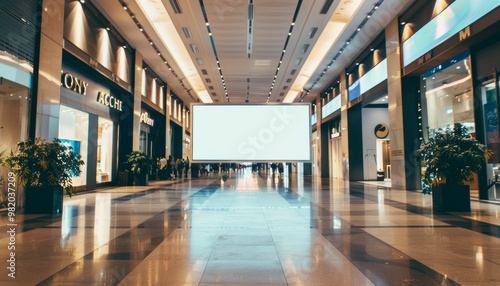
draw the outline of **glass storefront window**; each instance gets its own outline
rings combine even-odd
[[[18,142],[26,140],[28,137],[28,124],[30,100],[30,89],[27,87],[4,78],[0,87],[0,152],[5,152],[4,155],[8,155],[11,151],[16,152]],[[0,203],[7,202],[7,193],[8,183],[0,184]],[[7,180],[9,169],[0,167],[0,179]]]
[[[425,140],[448,128],[452,128],[455,123],[461,123],[469,129],[469,133],[475,134],[473,96],[471,79],[470,58],[468,54],[462,54],[432,69],[421,76],[421,93],[422,117],[423,133]]]
[[[492,182],[494,183],[488,191],[488,199],[493,200],[500,200],[500,140],[498,116],[497,101],[497,93],[494,81],[483,83],[481,91],[483,107],[485,135],[485,142],[489,149],[492,150],[493,154],[487,165],[487,182]]]
[[[98,141],[97,154],[97,183],[111,182],[112,178],[113,142],[113,131],[114,126],[112,121],[101,117],[98,117],[98,136],[97,143]]]
[[[86,164],[88,151],[88,137],[89,117],[88,113],[83,112],[63,105],[60,106],[59,129],[58,133],[60,141],[67,146],[71,146],[74,152],[82,156],[82,159]],[[85,165],[81,167],[81,172],[80,176],[72,178],[73,184],[75,186],[81,186],[86,185],[87,173]]]

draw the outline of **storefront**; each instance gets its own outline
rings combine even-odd
[[[479,174],[471,185],[471,197],[496,201],[498,196],[495,183],[500,162],[498,132],[498,81],[494,70],[500,67],[498,38],[500,25],[497,16],[500,11],[499,4],[489,5],[481,5],[465,0],[457,0],[443,5],[442,1],[428,0],[423,7],[417,5],[400,17],[403,71],[403,89],[405,106],[413,105],[412,109],[407,109],[407,117],[411,115],[416,118],[408,118],[405,123],[405,130],[418,125],[416,136],[420,143],[425,142],[439,133],[452,127],[456,122],[466,126],[470,135],[487,144],[495,152],[488,166],[486,176]],[[405,141],[406,153],[411,153],[419,146]],[[458,13],[463,16],[457,18]],[[420,185],[422,181],[416,180]]]
[[[140,132],[139,151],[145,153],[156,160],[166,157],[166,145],[165,108],[166,84],[160,80],[158,76],[143,62],[141,94]]]
[[[132,150],[134,103],[132,91],[133,58],[134,52],[121,36],[105,19],[91,3],[67,0],[65,5],[64,34],[64,44],[62,54],[60,101],[55,105],[59,110],[58,138],[64,143],[72,147],[75,152],[80,154],[85,164],[79,177],[73,178],[73,185],[79,190],[91,190],[99,186],[116,184],[118,180],[118,170],[124,170],[126,157]]]
[[[131,95],[117,87],[89,68],[82,63],[78,64],[76,60],[69,53],[64,53],[65,64],[63,64],[61,76],[61,95],[58,137],[64,143],[72,147],[75,152],[81,155],[85,163],[80,176],[72,179],[75,187],[88,190],[102,184],[111,184],[117,179],[118,159],[117,152],[122,141],[131,143],[132,139],[128,137],[125,126],[129,126],[131,117],[124,115],[131,100]]]
[[[341,138],[340,115],[341,102],[340,89],[340,80],[337,79],[321,94],[322,108],[321,112],[322,122],[321,126],[322,130],[322,162],[328,162],[328,164],[322,164],[322,175],[340,179],[343,178]]]
[[[390,179],[390,146],[387,77],[387,62],[385,48],[385,35],[381,33],[369,46],[346,70],[346,75],[348,82],[348,96],[349,104],[348,115],[350,180],[377,180],[382,181]]]
[[[36,92],[36,85],[33,74],[37,67],[36,58],[39,51],[37,44],[40,26],[40,18],[36,17],[39,13],[38,1],[32,0],[26,0],[21,4],[15,1],[3,1],[0,5],[0,21],[2,29],[0,37],[0,154],[5,151],[4,155],[8,155],[11,151],[16,152],[18,142],[27,140],[35,131],[33,109],[35,109],[34,96]],[[7,200],[7,189],[10,185],[0,182],[0,204]],[[0,181],[6,182],[9,169],[0,167]],[[21,189],[17,194],[17,202],[22,205],[24,195]],[[31,22],[27,26],[21,19]]]
[[[473,64],[473,68],[476,72],[474,78],[474,95],[480,96],[482,107],[482,117],[484,129],[485,143],[494,154],[487,165],[487,174],[486,182],[493,182],[492,186],[486,190],[482,192],[481,197],[488,200],[500,201],[500,146],[499,121],[500,85],[500,57],[497,55],[500,50],[500,41],[497,36],[493,41],[483,43],[478,49],[472,49],[473,58],[476,60]]]
[[[184,153],[184,131],[183,124],[187,117],[183,102],[171,91],[170,96],[167,97],[167,108],[169,111],[170,119],[168,128],[168,132],[170,140],[169,144],[170,150],[169,155],[173,156],[175,159],[180,158],[185,158],[188,154]]]
[[[30,114],[32,99],[32,68],[28,65],[19,65],[13,56],[4,52],[0,52],[0,157],[3,151],[4,155],[8,155],[11,151],[15,152],[17,149],[17,143],[28,139],[28,133]],[[8,169],[4,168],[0,168],[0,178],[7,178]],[[7,184],[3,185],[7,188]]]

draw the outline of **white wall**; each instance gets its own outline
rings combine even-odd
[[[377,173],[376,161],[383,159],[376,156],[377,143],[377,139],[374,133],[374,129],[377,124],[383,123],[389,126],[388,108],[362,108],[363,132],[363,146],[364,180],[376,180],[376,171]],[[390,135],[389,133],[388,139]]]

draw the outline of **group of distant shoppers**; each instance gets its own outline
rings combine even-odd
[[[160,180],[172,180],[178,178],[187,177],[187,175],[191,165],[188,156],[186,159],[180,158],[175,158],[170,154],[168,160],[164,158],[160,158],[157,162],[158,168],[158,173]]]

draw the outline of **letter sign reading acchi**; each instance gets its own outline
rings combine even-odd
[[[118,99],[111,95],[105,93],[99,92],[98,91],[97,102],[101,104],[117,110],[122,111],[122,101]]]

